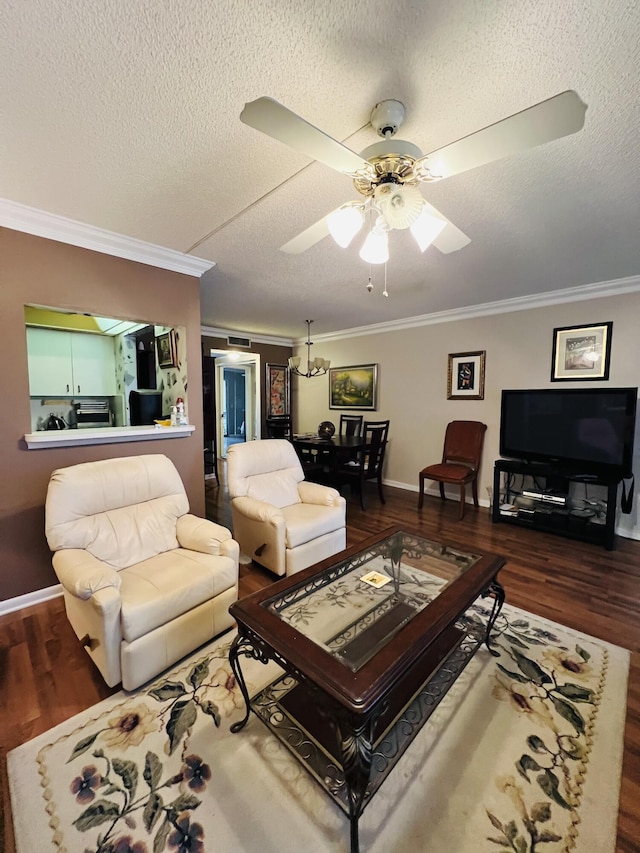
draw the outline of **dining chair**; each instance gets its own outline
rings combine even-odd
[[[390,420],[383,421],[365,421],[363,425],[363,432],[364,442],[355,459],[347,461],[338,468],[336,480],[341,484],[348,483],[351,488],[355,487],[359,491],[361,509],[365,510],[364,491],[364,486],[367,481],[376,480],[378,493],[381,503],[386,503],[382,487],[382,473],[387,445]]]
[[[280,438],[289,440],[291,437],[291,418],[287,417],[281,417],[277,418],[266,418],[266,426],[267,438],[274,439]]]
[[[477,482],[487,425],[479,421],[451,421],[446,427],[442,461],[423,468],[419,475],[419,490],[418,509],[423,507],[424,487],[425,480],[438,481],[441,499],[445,500],[445,484],[455,485],[459,487],[459,520],[464,517],[466,504],[465,491],[467,485],[471,483],[474,506],[478,506]]]
[[[339,426],[339,436],[352,436],[359,437],[361,434],[363,422],[363,415],[341,414]]]

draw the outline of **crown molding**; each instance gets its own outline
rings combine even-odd
[[[233,329],[227,329],[208,326],[201,326],[201,334],[207,336],[220,338],[237,337],[247,338],[253,343],[258,343],[271,345],[292,347],[295,343],[294,339],[290,338],[268,335],[261,333],[255,333]]]
[[[5,199],[0,199],[0,226],[106,254],[189,275],[199,278],[202,274],[215,265],[214,262],[181,253],[177,251],[99,228],[61,216],[36,209]]]
[[[626,294],[640,290],[640,275],[609,281],[601,282],[528,296],[506,299],[463,308],[423,315],[327,333],[314,335],[314,342],[322,341],[327,342],[381,333],[396,331],[505,313],[547,307],[559,304],[581,301]],[[294,345],[304,343],[306,338],[294,339]]]

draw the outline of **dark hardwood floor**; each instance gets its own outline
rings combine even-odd
[[[348,502],[348,545],[354,544],[395,523],[431,538],[469,549],[498,552],[508,559],[500,575],[509,603],[626,648],[632,651],[617,845],[617,853],[640,852],[640,542],[619,539],[617,549],[610,553],[599,547],[513,526],[492,523],[487,508],[468,508],[463,521],[458,521],[458,504],[426,496],[422,511],[416,510],[417,494],[397,489],[386,488],[387,504],[380,505],[373,486],[367,486],[367,511],[362,511],[356,498]],[[115,692],[105,686],[67,623],[61,598],[0,617],[0,687],[3,705],[0,747],[0,768],[5,816],[9,814],[4,753]],[[226,490],[211,479],[206,486],[207,516],[229,527],[231,519]],[[272,574],[255,566],[240,566],[240,596],[245,595],[275,580]],[[15,853],[9,816],[4,827],[4,853]]]

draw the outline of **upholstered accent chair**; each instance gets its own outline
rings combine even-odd
[[[452,421],[447,425],[441,462],[427,466],[419,473],[419,490],[418,509],[423,507],[424,488],[425,480],[438,481],[441,500],[445,500],[445,483],[459,487],[459,520],[464,517],[466,504],[465,487],[471,484],[474,506],[478,506],[477,483],[481,461],[485,434],[488,425],[475,421]]]
[[[227,477],[234,535],[245,555],[278,575],[291,575],[344,549],[346,545],[346,502],[335,489],[305,480],[303,469],[292,444],[280,438],[233,445],[227,451]]]
[[[53,566],[63,588],[66,611],[70,623],[109,686],[121,683],[127,691],[138,687],[205,642],[234,624],[227,610],[238,597],[239,546],[225,527],[190,514],[188,499],[180,476],[171,460],[161,453],[83,463],[55,470],[50,477],[45,506],[45,532],[53,557]]]

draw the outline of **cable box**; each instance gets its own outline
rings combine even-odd
[[[558,494],[551,492],[542,492],[523,489],[522,495],[526,497],[545,502],[553,503],[561,506],[565,506],[567,502],[567,496]]]

